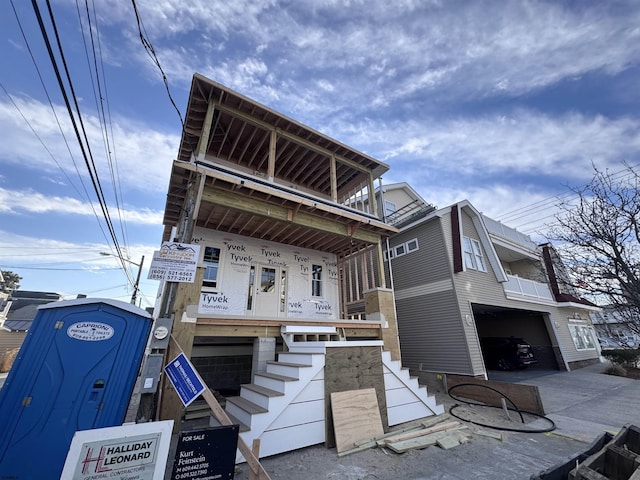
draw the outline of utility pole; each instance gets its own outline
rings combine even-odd
[[[139,289],[139,285],[141,274],[142,269],[144,261],[144,254],[141,258],[140,264],[138,266],[138,270],[133,292],[131,299],[131,304],[135,305],[136,304],[137,296]]]
[[[131,299],[131,304],[135,305],[137,300],[139,290],[140,290],[139,286],[142,269],[144,261],[144,255],[142,256],[139,264],[132,261],[127,258],[116,255],[111,253],[105,252],[99,252],[100,255],[105,256],[110,256],[114,257],[138,267],[137,275],[136,280],[133,286],[133,293]]]

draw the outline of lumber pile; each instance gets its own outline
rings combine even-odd
[[[414,449],[422,449],[436,445],[443,449],[449,449],[469,441],[469,429],[458,421],[452,421],[450,415],[446,413],[435,417],[430,417],[421,422],[365,440],[354,442],[353,448],[347,450],[339,451],[338,455],[343,456],[373,448],[387,448],[397,453],[402,453]]]

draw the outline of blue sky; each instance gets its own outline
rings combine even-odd
[[[467,198],[483,213],[537,237],[552,220],[554,198],[591,179],[592,165],[615,172],[640,160],[640,1],[479,1],[227,0],[135,0],[146,38],[151,43],[168,81],[172,97],[183,116],[193,73],[197,72],[391,165],[384,183],[408,182],[428,201],[442,207]],[[59,292],[71,299],[78,294],[129,300],[133,289],[115,259],[99,255],[114,250],[50,62],[31,2],[15,0],[0,3],[0,268],[21,274],[23,289]],[[152,254],[160,245],[164,204],[171,162],[177,154],[182,124],[162,82],[162,74],[142,46],[132,2],[117,0],[92,1],[88,4],[67,0],[51,0],[52,9],[96,167],[118,241],[135,264],[144,255],[142,307],[153,304],[158,284],[145,278]],[[45,2],[39,1],[42,16],[51,40],[55,39]],[[131,278],[138,269],[131,264]]]

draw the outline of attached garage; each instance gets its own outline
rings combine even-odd
[[[552,335],[549,334],[549,326],[548,314],[529,310],[522,310],[486,305],[473,304],[472,308],[479,339],[490,337],[514,337],[521,338],[530,344],[533,350],[537,363],[527,368],[546,369],[559,369],[559,348],[551,342]]]

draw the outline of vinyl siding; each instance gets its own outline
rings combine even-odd
[[[443,373],[470,374],[471,368],[465,338],[465,334],[460,321],[460,314],[456,307],[455,291],[449,290],[428,295],[424,295],[397,300],[396,304],[399,320],[398,324],[403,363],[405,367]]]
[[[394,236],[389,242],[391,248],[416,238],[418,242],[419,249],[401,256],[393,258],[391,262],[393,270],[394,290],[398,291],[418,285],[436,282],[450,278],[451,272],[446,251],[443,242],[439,219],[436,218]]]
[[[400,342],[402,351],[403,365],[412,368],[444,373],[473,374],[471,366],[465,334],[451,277],[452,270],[440,219],[436,218],[396,235],[390,242],[394,246],[403,243],[414,238],[418,238],[419,250],[410,253],[392,260]]]

